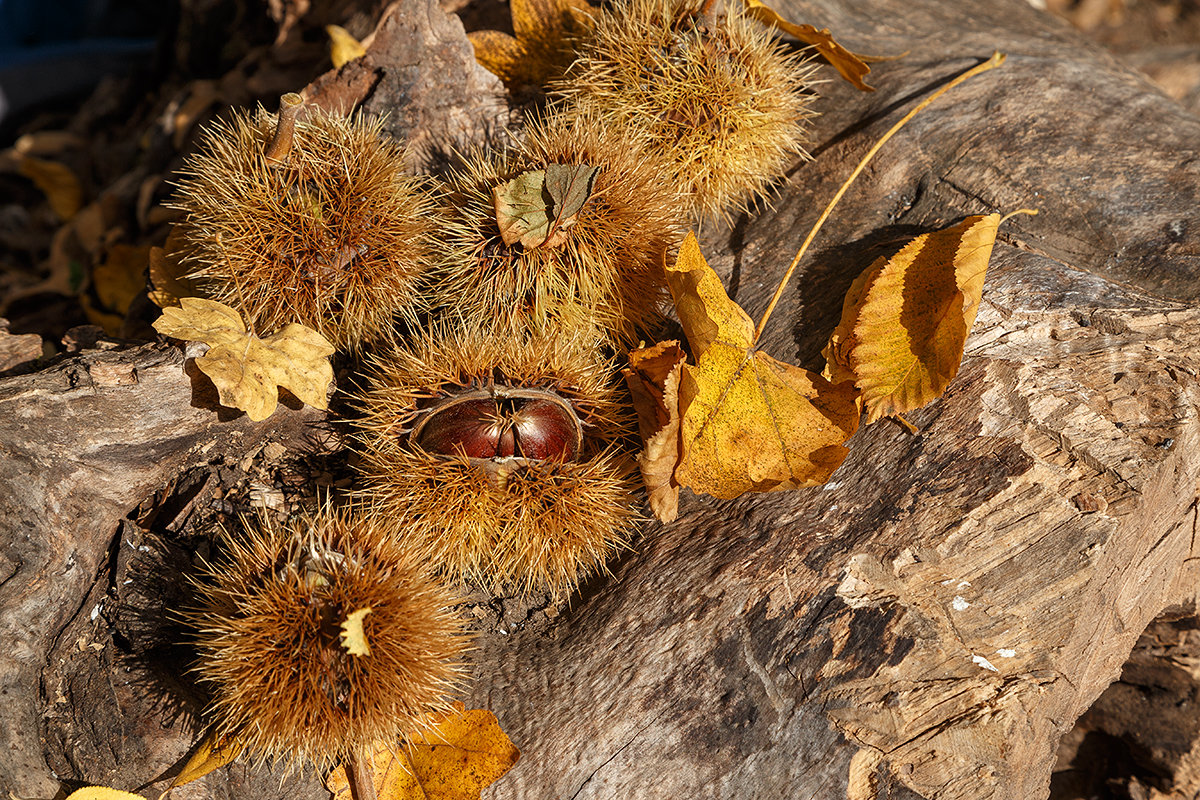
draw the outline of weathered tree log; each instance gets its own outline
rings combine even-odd
[[[885,422],[860,430],[845,463],[826,487],[723,501],[686,495],[675,524],[646,526],[639,544],[554,618],[514,611],[479,640],[470,704],[491,708],[524,755],[514,770],[484,795],[497,798],[898,798],[1022,800],[1046,796],[1059,739],[1119,673],[1141,631],[1161,612],[1196,615],[1200,557],[1194,534],[1200,461],[1200,280],[1196,150],[1200,121],[1057,23],[1018,0],[792,1],[779,8],[789,18],[829,26],[853,50],[908,56],[876,66],[873,95],[859,94],[835,81],[823,84],[811,163],[797,165],[771,207],[744,217],[730,230],[706,230],[704,249],[750,315],[760,312],[794,249],[852,164],[908,103],[998,48],[1009,54],[1008,64],[957,89],[896,137],[847,198],[767,329],[766,351],[813,367],[840,310],[841,298],[857,271],[910,235],[972,213],[1036,206],[1041,215],[1005,223],[961,373],[943,398],[911,416],[919,435]],[[0,586],[0,620],[8,646],[0,658],[0,787],[24,797],[49,797],[62,777],[133,787],[157,776],[187,749],[192,731],[160,725],[153,695],[130,691],[128,673],[103,655],[112,632],[89,616],[116,576],[117,521],[211,446],[235,454],[234,429],[251,438],[303,417],[286,411],[258,427],[194,407],[180,364],[153,348],[124,354],[92,354],[45,373],[2,381],[0,526],[8,577]],[[231,765],[176,793],[178,798],[322,797],[311,775],[282,788],[267,769]],[[125,374],[137,364],[138,385],[96,388],[70,375]],[[123,725],[88,725],[89,714]]]

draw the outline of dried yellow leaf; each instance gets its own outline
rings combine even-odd
[[[284,387],[306,404],[322,409],[327,408],[326,392],[334,376],[329,360],[335,348],[319,333],[297,323],[290,323],[275,333],[261,339],[247,331],[238,311],[206,298],[180,298],[180,308],[168,307],[153,325],[160,334],[182,340],[202,342],[209,345],[208,353],[196,359],[196,365],[217,387],[222,405],[244,410],[252,421],[261,421],[272,414],[277,404],[277,387]]]
[[[835,41],[829,29],[818,29],[813,25],[793,23],[783,18],[775,11],[758,0],[743,0],[747,14],[761,22],[777,28],[795,37],[802,42],[811,46],[833,66],[849,82],[857,88],[864,91],[875,91],[865,81],[865,77],[870,71],[870,67],[861,56],[850,51]]]
[[[645,447],[638,457],[639,468],[648,493],[648,503],[658,520],[669,522],[677,518],[679,489],[674,473],[680,459],[679,427],[680,423],[678,390],[685,356],[677,341],[668,341],[630,352],[630,366],[623,371],[639,421],[639,428]]]
[[[825,375],[833,381],[853,381],[861,391],[868,422],[913,410],[940,396],[958,371],[968,333],[978,312],[986,271],[1001,218],[999,214],[972,216],[950,228],[917,236],[892,257],[879,258],[853,282],[845,298],[842,317],[824,352],[827,362]]]
[[[370,767],[378,800],[478,800],[482,791],[509,771],[519,758],[520,752],[502,731],[494,715],[488,710],[465,710],[463,703],[455,702],[453,712],[433,719],[428,732],[397,744],[390,742],[379,743],[370,757]],[[340,766],[327,777],[326,786],[336,800],[351,800],[351,792],[345,768]]]
[[[72,792],[65,800],[146,800],[140,795],[107,787],[86,787]]]
[[[359,656],[370,656],[370,648],[363,625],[363,620],[372,610],[370,606],[351,612],[341,624],[341,631],[340,636],[343,648],[352,655]]]
[[[331,24],[325,26],[325,30],[330,39],[330,56],[334,67],[339,69],[347,63],[365,55],[366,51],[362,44],[343,27]]]
[[[149,257],[150,247],[138,247],[125,244],[115,244],[109,248],[105,262],[94,269],[92,279],[101,303],[107,308],[122,316],[126,315],[132,302],[145,288],[145,278]]]
[[[163,247],[150,247],[148,271],[152,288],[148,293],[150,300],[161,308],[172,306],[178,307],[180,298],[198,296],[198,292],[193,282],[185,277],[187,270],[181,265],[179,256],[184,240],[181,226],[173,226]]]
[[[508,86],[510,82],[518,80],[519,68],[526,56],[525,49],[519,41],[511,35],[500,31],[490,30],[468,32],[468,38],[474,48],[476,61],[487,70],[500,78]],[[514,91],[518,86],[510,86],[510,91]]]
[[[172,789],[198,779],[219,768],[233,761],[242,753],[243,745],[235,739],[220,736],[210,729],[206,734],[179,774],[171,782],[167,790],[160,796],[160,800],[166,797]]]
[[[74,172],[66,164],[30,156],[20,156],[18,163],[18,172],[31,180],[43,192],[58,217],[64,220],[70,220],[82,207],[83,191],[79,181]]]
[[[484,68],[501,78],[508,90],[517,95],[546,86],[549,81],[562,75],[575,58],[575,42],[590,29],[595,11],[586,0],[512,0],[511,13],[515,37],[498,31],[477,31],[467,35],[475,49],[476,59]]]
[[[679,388],[681,459],[674,476],[677,483],[720,498],[732,498],[748,491],[770,491],[824,483],[848,453],[842,445],[856,431],[859,415],[854,388],[848,383],[835,385],[814,373],[776,360],[754,348],[754,323],[726,294],[720,280],[704,260],[693,234],[688,236],[674,265],[667,268],[667,281],[697,362],[683,365]]]

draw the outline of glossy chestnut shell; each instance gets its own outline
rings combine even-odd
[[[545,390],[505,387],[492,387],[486,390],[469,391],[442,401],[433,407],[415,424],[410,436],[411,442],[428,452],[443,455],[463,455],[478,459],[519,458],[534,460],[550,459],[564,461],[575,460],[582,448],[582,425],[568,402],[558,395]]]

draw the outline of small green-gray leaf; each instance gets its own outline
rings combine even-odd
[[[586,165],[570,165],[548,164],[545,173],[545,187],[552,201],[551,214],[555,227],[560,227],[577,215],[591,195],[595,178],[600,168]]]
[[[493,189],[493,199],[497,222],[504,244],[511,245],[519,241],[526,247],[533,248],[545,242],[550,232],[551,220],[549,208],[550,198],[546,190],[546,170],[535,170],[522,173],[515,178]]]

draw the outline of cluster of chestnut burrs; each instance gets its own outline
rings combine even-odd
[[[735,8],[721,13],[685,0],[623,0],[595,17],[571,67],[548,87],[550,100],[506,149],[476,152],[439,180],[407,175],[404,147],[384,134],[378,121],[326,112],[287,95],[278,113],[239,114],[210,128],[180,176],[175,206],[184,213],[167,243],[168,256],[199,294],[235,307],[258,336],[295,321],[319,331],[362,370],[356,387],[338,387],[352,397],[358,479],[351,501],[298,515],[286,522],[251,522],[198,582],[203,603],[189,614],[200,652],[195,674],[212,690],[211,720],[218,732],[263,757],[305,760],[324,766],[419,728],[426,713],[443,707],[461,675],[466,626],[451,613],[462,585],[500,593],[545,593],[560,600],[631,542],[639,516],[634,415],[618,375],[624,351],[665,319],[664,267],[690,223],[742,209],[799,158],[809,111],[808,66]],[[351,616],[359,636],[348,645]]]

